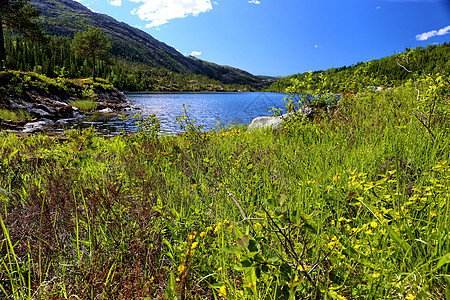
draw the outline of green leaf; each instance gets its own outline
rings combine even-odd
[[[436,269],[438,269],[447,264],[450,263],[450,253],[445,254],[447,255],[442,256],[438,262]]]
[[[258,252],[260,247],[259,248],[259,244],[253,239],[249,241],[248,248],[250,252]]]
[[[386,225],[386,228],[390,237],[406,252],[408,252],[409,246],[409,245],[406,241],[402,240],[398,234],[388,225]]]
[[[249,245],[250,237],[247,235],[243,235],[239,237],[238,236],[237,242],[242,248],[246,249]]]
[[[246,259],[241,261],[241,265],[244,267],[250,267],[252,266],[252,262],[250,260]]]

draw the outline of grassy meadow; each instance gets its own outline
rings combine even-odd
[[[413,87],[405,86],[390,90],[345,95],[333,112],[317,114],[312,120],[299,118],[286,124],[282,130],[249,130],[239,126],[204,132],[186,116],[179,121],[186,133],[176,136],[158,136],[155,119],[140,124],[146,129],[134,134],[125,133],[111,138],[99,136],[92,130],[67,132],[62,138],[38,134],[24,137],[0,132],[0,225],[0,298],[13,299],[443,299],[450,299],[450,142],[448,105],[421,113],[416,101],[417,95]],[[423,126],[415,116],[419,113],[426,114],[428,122]]]

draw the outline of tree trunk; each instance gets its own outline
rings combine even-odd
[[[95,56],[93,56],[92,61],[92,70],[93,68],[92,72],[93,82],[95,82]]]
[[[3,71],[5,67],[6,61],[6,54],[4,37],[3,30],[3,22],[1,12],[0,13],[0,71]]]

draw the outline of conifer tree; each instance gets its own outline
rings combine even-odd
[[[87,31],[81,32],[76,33],[72,42],[72,47],[76,54],[83,56],[88,57],[92,59],[92,74],[93,80],[95,83],[95,75],[96,59],[104,60],[108,59],[108,52],[111,48],[111,45],[108,41],[106,36],[100,29],[96,28],[91,28]]]
[[[6,53],[4,39],[3,27],[17,30],[28,38],[36,40],[40,40],[44,39],[44,35],[39,25],[33,22],[33,19],[39,16],[40,12],[32,6],[28,4],[29,0],[0,0],[0,72],[5,68],[4,63],[6,60]]]

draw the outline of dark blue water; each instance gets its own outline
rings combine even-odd
[[[130,116],[140,112],[144,117],[155,113],[161,123],[161,130],[165,133],[176,133],[180,131],[180,126],[174,121],[183,114],[183,104],[188,107],[187,112],[190,118],[197,120],[196,125],[204,125],[204,130],[210,130],[218,125],[218,121],[222,127],[231,124],[249,124],[253,118],[261,116],[270,115],[269,111],[273,108],[284,108],[284,102],[282,101],[286,95],[275,93],[258,93],[235,92],[231,93],[165,93],[161,94],[155,93],[127,93],[126,97],[134,102],[132,104],[133,109],[126,112]],[[96,114],[71,122],[64,126],[79,128],[93,126],[100,132],[106,134],[113,134],[123,130],[132,131],[136,131],[134,123],[121,120],[116,114],[111,114],[105,115]]]

